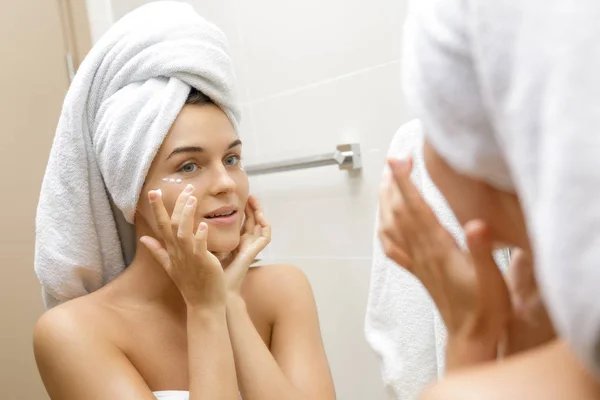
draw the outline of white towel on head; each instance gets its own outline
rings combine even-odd
[[[142,6],[119,20],[96,44],[82,63],[66,96],[42,186],[36,220],[35,270],[42,285],[45,304],[47,308],[96,290],[117,276],[132,258],[135,247],[132,224],[141,189],[152,161],[184,103],[192,86],[210,97],[228,116],[236,130],[238,126],[240,114],[234,89],[235,81],[232,62],[227,52],[225,35],[216,27],[199,16],[189,4],[165,0]]]
[[[597,42],[600,35],[600,2],[593,0],[566,1],[558,0],[505,0],[483,1],[441,0],[414,0],[407,24],[404,62],[405,84],[409,100],[425,126],[427,138],[446,161],[457,170],[518,194],[527,222],[527,227],[536,260],[536,274],[545,303],[559,334],[570,344],[581,360],[600,382],[600,303],[597,292],[600,285],[600,114],[598,105],[600,93],[600,47]]]
[[[382,378],[390,398],[404,400],[417,399],[424,388],[443,374],[445,363],[445,352],[446,330],[442,319],[429,295],[418,279],[391,260],[386,257],[376,231],[375,236],[370,289],[366,317],[365,332],[367,340],[380,358]],[[455,238],[459,244],[464,245],[463,232],[442,195],[431,180],[425,168],[422,150],[424,140],[420,121],[414,120],[401,127],[395,135],[389,148],[388,157],[404,159],[412,154],[414,161],[411,179],[435,213],[439,221]],[[508,255],[506,251],[496,251],[494,256],[498,265],[504,270],[508,264]]]

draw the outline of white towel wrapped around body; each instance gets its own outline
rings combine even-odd
[[[67,93],[43,181],[36,219],[35,270],[42,285],[44,301],[48,308],[96,290],[116,277],[133,257],[135,246],[132,224],[141,189],[152,161],[184,103],[192,86],[210,97],[227,115],[237,130],[240,114],[234,89],[235,81],[232,62],[227,52],[225,36],[219,29],[199,16],[189,4],[172,1],[150,3],[137,9],[120,20],[99,40],[82,63]]]
[[[416,277],[386,257],[376,231],[375,235],[370,290],[366,315],[365,332],[367,340],[379,357],[383,381],[390,399],[407,400],[417,399],[424,388],[443,375],[445,366],[445,354],[446,330],[442,319],[430,296]],[[388,157],[403,159],[412,155],[414,163],[411,179],[431,208],[440,222],[454,237],[460,245],[464,247],[464,234],[454,215],[442,195],[429,177],[424,162],[422,149],[424,138],[420,121],[414,120],[400,127],[393,139],[388,152]],[[497,264],[505,271],[508,264],[508,251],[500,250],[493,254]]]

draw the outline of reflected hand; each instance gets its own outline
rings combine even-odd
[[[493,247],[487,228],[482,221],[471,221],[464,227],[469,252],[461,250],[450,233],[438,221],[434,213],[411,182],[410,177],[412,162],[390,161],[393,176],[383,187],[380,194],[380,212],[381,226],[379,234],[386,254],[418,278],[432,297],[447,327],[449,336],[449,368],[454,364],[464,364],[494,359],[497,353],[497,346],[505,331],[511,311],[509,293],[503,277],[492,257]],[[451,344],[461,342],[460,355],[454,360],[450,355]]]
[[[520,249],[515,249],[511,255],[511,260],[506,278],[510,293],[513,310],[513,314],[509,322],[504,350],[504,355],[508,356],[543,344],[555,338],[556,333],[540,294],[534,272],[534,264],[532,255]]]

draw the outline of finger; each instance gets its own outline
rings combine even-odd
[[[436,242],[440,242],[446,245],[455,246],[455,241],[447,231],[440,223],[432,208],[425,200],[419,191],[412,182],[410,178],[410,172],[412,168],[412,159],[406,162],[401,162],[397,160],[391,160],[390,164],[396,185],[398,189],[408,216],[402,227],[407,241],[418,243],[420,246],[427,245],[431,246]]]
[[[249,263],[256,259],[256,258],[261,251],[265,249],[270,242],[270,232],[267,227],[266,230],[259,226],[257,226],[254,233],[256,238],[240,253],[241,260],[245,262],[245,263]]]
[[[147,236],[140,237],[140,242],[144,244],[148,249],[157,262],[166,270],[168,271],[170,267],[170,258],[167,250],[163,248],[159,241],[151,237]]]
[[[256,214],[258,223],[260,224],[261,230],[260,234],[263,238],[267,239],[268,243],[271,241],[271,226],[268,222],[261,211],[260,213]]]
[[[391,173],[386,170],[383,180],[379,196],[379,206],[380,228],[396,245],[405,248],[406,244],[404,239],[405,235],[411,236],[411,232],[406,229],[412,229],[412,225],[409,225],[405,218],[410,218],[403,204],[401,195],[398,189],[392,180]]]
[[[245,210],[246,220],[244,226],[245,230],[242,232],[249,233],[253,233],[256,223],[255,213],[256,214],[257,201],[255,197],[251,195],[248,199]],[[257,206],[260,207],[260,205]]]
[[[177,229],[182,217],[182,214],[185,208],[187,202],[189,198],[194,191],[194,185],[188,184],[178,197],[172,215],[171,220],[174,229]]]
[[[188,196],[188,199],[181,213],[181,220],[178,227],[178,231],[177,235],[179,240],[188,251],[194,251],[194,234],[193,229],[195,220],[195,216],[197,201],[194,196]]]
[[[411,214],[414,218],[422,222],[432,223],[431,217],[434,216],[433,212],[423,198],[419,190],[415,187],[410,178],[410,174],[412,169],[412,158],[407,161],[390,159],[388,162],[395,182],[399,190],[403,200]]]
[[[263,228],[268,227],[270,227],[270,225],[266,218],[265,217],[263,212],[261,211],[257,211],[259,212],[255,213],[256,222]]]
[[[481,299],[498,307],[499,310],[505,310],[510,309],[510,299],[507,287],[504,278],[493,257],[493,243],[490,237],[489,230],[483,221],[479,220],[474,220],[468,222],[465,226],[465,235],[468,248],[475,266]]]
[[[254,229],[255,225],[255,221],[254,214],[253,210],[249,203],[247,203],[244,212],[245,217],[243,226],[241,230],[242,234],[252,233]]]
[[[264,217],[263,213],[258,213],[256,216],[260,222],[254,228],[253,232],[247,232],[252,234],[252,238],[247,238],[248,241],[244,251],[244,257],[254,258],[270,243],[271,239],[271,228]]]
[[[254,229],[253,234],[254,242],[259,241],[263,247],[264,248],[270,241],[271,237],[271,233],[270,226],[268,225],[263,226],[259,224],[257,224]]]
[[[408,266],[410,263],[410,258],[405,250],[406,244],[402,225],[400,220],[403,219],[402,200],[398,190],[394,185],[391,171],[386,170],[383,175],[379,198],[379,230],[378,235],[383,247],[386,256],[402,266]]]
[[[208,250],[207,248],[208,226],[205,222],[201,222],[199,225],[194,238],[194,253],[197,255],[202,256],[206,254]]]
[[[395,262],[400,266],[412,272],[411,270],[412,264],[410,257],[399,247],[391,240],[385,235],[380,234],[379,237],[385,254],[389,258]]]
[[[262,204],[260,202],[257,197],[256,197],[252,195],[248,197],[250,198],[249,199],[251,207],[254,209],[255,213],[258,213],[263,212]]]
[[[151,191],[148,193],[148,197],[151,208],[160,237],[167,243],[173,243],[173,234],[170,219],[168,214],[164,206],[162,199],[162,193],[159,188],[159,190]]]

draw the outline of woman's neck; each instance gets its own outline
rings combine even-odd
[[[139,240],[143,235],[152,235],[151,233],[147,233],[148,229],[138,226],[136,230],[136,253],[132,262],[127,268],[120,278],[114,283],[124,290],[116,291],[119,293],[126,293],[128,303],[133,302],[137,305],[146,305],[151,304],[157,307],[165,309],[172,313],[185,315],[186,311],[186,306],[178,288],[165,270],[163,266],[159,264],[151,253]],[[224,267],[230,263],[234,255],[233,253],[219,253],[215,254],[219,259]]]
[[[185,314],[186,308],[185,303],[176,285],[162,266],[154,258],[148,249],[138,241],[135,257],[120,278],[118,283],[127,293],[127,300],[136,303],[136,305],[152,305],[169,310],[171,312],[178,314]]]

